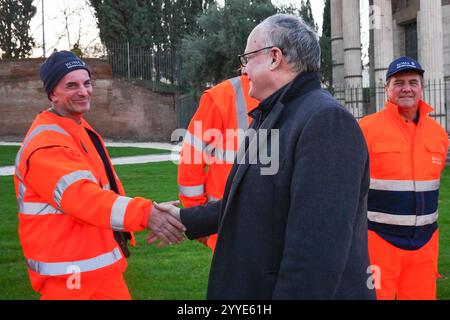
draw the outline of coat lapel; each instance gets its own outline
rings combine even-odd
[[[258,157],[258,153],[261,145],[267,144],[270,135],[270,131],[274,126],[281,115],[284,108],[284,104],[278,101],[260,127],[257,131],[251,130],[253,126],[249,128],[247,136],[248,136],[250,141],[249,146],[245,151],[245,143],[241,144],[236,160],[237,162],[237,169],[230,187],[230,191],[226,201],[222,218],[218,227],[222,227],[222,222],[227,214],[230,206],[241,182],[251,163],[256,163]],[[262,135],[258,142],[258,132],[262,129],[268,130],[268,135]]]

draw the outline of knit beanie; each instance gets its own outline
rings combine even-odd
[[[91,77],[90,71],[87,65],[73,53],[68,51],[57,51],[52,54],[40,67],[40,77],[43,82],[44,88],[50,101],[50,94],[53,89],[64,76],[69,73],[78,69],[82,69],[86,70]]]

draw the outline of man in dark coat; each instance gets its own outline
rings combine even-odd
[[[218,232],[218,240],[211,267],[207,295],[208,299],[374,299],[367,245],[367,197],[369,185],[368,155],[364,138],[355,119],[327,92],[322,89],[319,81],[320,49],[317,34],[296,16],[278,14],[268,18],[255,28],[249,36],[245,53],[240,58],[244,73],[250,77],[250,96],[261,101],[260,106],[249,114],[254,120],[248,132],[246,143],[242,144],[227,182],[223,200],[203,206],[182,209],[166,206],[162,208],[179,217],[187,229],[186,235],[191,239],[205,236]]]

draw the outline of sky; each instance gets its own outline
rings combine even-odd
[[[42,22],[42,3],[44,3],[44,15],[46,54],[47,57],[55,48],[58,50],[67,50],[71,48],[75,42],[79,42],[82,49],[91,48],[100,42],[99,34],[93,9],[88,4],[89,0],[60,0],[56,1],[42,0],[32,0],[37,9],[37,13],[31,22],[31,33],[37,43],[37,48],[33,50],[32,57],[39,57],[43,56],[43,52],[42,45],[43,41]],[[319,28],[319,35],[322,28],[324,0],[311,0],[311,4],[314,18]],[[273,0],[274,4],[278,5],[282,4],[287,5],[291,4],[299,8],[301,0]],[[361,13],[368,13],[368,0],[361,1]],[[362,38],[365,37],[364,27],[362,30]],[[368,29],[367,31],[367,40],[368,38]]]

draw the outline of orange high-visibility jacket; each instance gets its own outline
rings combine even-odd
[[[180,162],[178,170],[179,197],[184,207],[189,207],[220,199],[223,197],[226,181],[230,171],[239,147],[239,135],[236,129],[241,129],[241,133],[248,129],[251,119],[247,113],[257,107],[258,101],[248,96],[249,86],[249,80],[245,75],[224,81],[203,93],[197,110],[190,122],[183,142]],[[213,250],[218,236],[214,235],[208,238],[208,246]]]
[[[433,109],[424,102],[420,100],[419,109],[420,116],[413,139],[407,131],[405,120],[398,114],[398,106],[387,101],[385,108],[379,112],[365,117],[359,122],[365,136],[370,156],[370,167],[371,179],[368,200],[368,211],[369,229],[374,231],[387,241],[400,248],[408,250],[418,249],[427,243],[437,228],[440,175],[445,165],[448,146],[448,136],[445,130],[428,115]]]
[[[103,141],[84,119],[79,126],[73,120],[56,115],[48,111],[44,111],[36,117],[16,157],[14,182],[18,201],[19,235],[33,289],[39,292],[47,277],[67,277],[76,272],[81,276],[81,284],[86,280],[123,272],[127,265],[122,252],[113,235],[113,231],[139,231],[146,228],[152,204],[150,200],[139,198],[131,198],[124,196],[124,189],[115,172],[113,172],[120,195],[110,190],[110,184],[102,161],[88,135],[86,128],[96,133],[106,151]]]

